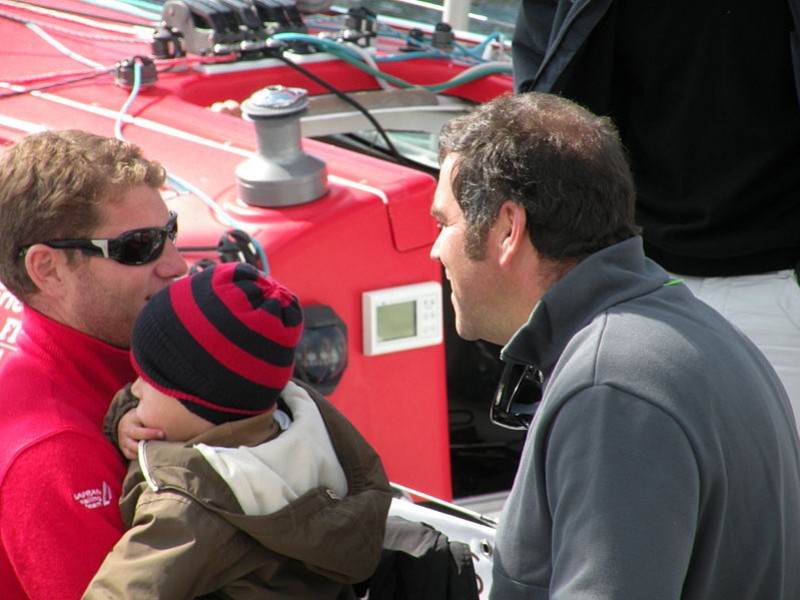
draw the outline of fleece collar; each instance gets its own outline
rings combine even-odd
[[[637,236],[596,252],[582,261],[549,289],[534,308],[527,323],[518,330],[501,352],[501,358],[506,362],[532,365],[546,377],[552,370],[568,343],[578,331],[587,325],[599,314],[618,304],[652,293],[670,282],[669,274],[654,262],[645,257],[641,237]]]

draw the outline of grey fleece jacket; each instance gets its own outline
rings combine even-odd
[[[800,593],[800,452],[789,401],[775,373],[755,346],[712,309],[705,305],[644,255],[638,236],[587,257],[547,292],[524,325],[502,351],[505,361],[534,365],[544,379],[542,400],[528,433],[519,470],[498,529],[491,598],[495,600],[535,599],[694,600],[797,600]]]

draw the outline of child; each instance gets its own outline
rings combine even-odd
[[[123,520],[130,528],[107,557],[83,598],[192,598],[218,591],[223,598],[320,599],[344,597],[346,584],[367,580],[379,562],[391,492],[378,456],[356,430],[331,404],[310,388],[291,380],[295,347],[302,330],[302,313],[297,300],[286,288],[244,263],[224,263],[177,281],[151,298],[134,325],[131,356],[139,378],[116,396],[108,416],[111,421],[138,401],[135,409],[144,426],[162,429],[166,441],[139,442],[139,460],[130,465],[120,502]]]

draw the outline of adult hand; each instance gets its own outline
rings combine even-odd
[[[117,434],[119,449],[128,460],[133,460],[137,458],[138,452],[138,442],[142,440],[160,440],[165,438],[164,433],[159,429],[145,427],[140,420],[134,408],[123,415],[118,424]]]

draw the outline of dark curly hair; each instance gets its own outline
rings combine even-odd
[[[474,259],[482,256],[485,237],[503,203],[509,199],[525,208],[529,234],[534,247],[545,258],[557,261],[579,260],[603,248],[638,234],[639,230],[635,222],[635,189],[626,154],[616,129],[610,119],[597,116],[571,101],[550,94],[528,93],[520,95],[506,95],[479,106],[471,113],[451,120],[440,132],[439,149],[440,163],[449,153],[456,155],[451,186],[468,225],[466,251]]]

